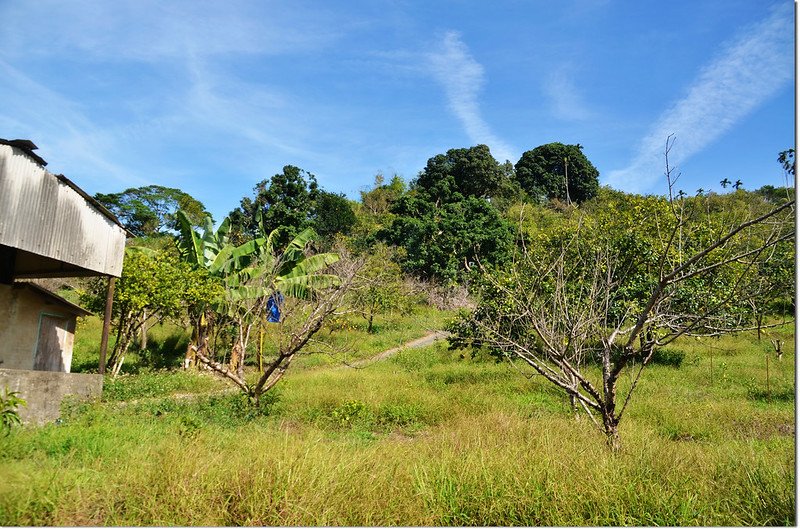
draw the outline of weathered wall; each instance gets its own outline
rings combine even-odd
[[[0,339],[0,368],[15,369],[32,369],[38,332],[39,309],[35,301],[35,295],[30,291],[0,284]]]
[[[0,284],[0,368],[13,369],[33,369],[42,314],[51,315],[74,320],[74,316],[55,303],[50,303],[24,286]],[[69,372],[70,368],[74,335],[70,333],[64,345],[63,358],[63,371]],[[74,333],[74,322],[71,328]]]
[[[19,416],[25,424],[35,424],[39,425],[54,421],[60,417],[60,407],[65,396],[70,395],[80,399],[99,398],[102,392],[103,380],[103,375],[5,369],[0,369],[0,391],[7,386],[10,391],[19,391],[21,397],[27,401],[27,407],[19,407]]]

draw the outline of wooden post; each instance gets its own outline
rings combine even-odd
[[[100,349],[99,372],[100,374],[104,374],[107,355],[108,338],[109,338],[112,309],[115,283],[116,277],[110,276],[108,283],[108,289],[105,310]]]
[[[258,355],[259,373],[263,373],[263,336],[264,332],[263,323],[263,318],[262,321],[262,325],[259,326],[259,342]]]
[[[769,359],[770,355],[768,352],[766,355],[766,371],[767,393],[767,401],[771,400],[771,394],[769,368]]]

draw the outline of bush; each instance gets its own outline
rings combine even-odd
[[[349,427],[358,422],[371,422],[371,413],[367,405],[360,401],[351,400],[344,403],[332,410],[329,417],[335,424],[341,427]]]
[[[21,425],[21,420],[18,413],[19,406],[27,406],[27,402],[19,396],[19,392],[13,391],[9,392],[7,385],[4,390],[4,394],[0,399],[0,428],[7,436],[13,427]]]

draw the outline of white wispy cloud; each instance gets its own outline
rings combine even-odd
[[[483,68],[471,55],[468,48],[463,42],[458,32],[450,31],[445,34],[440,49],[428,55],[429,63],[434,76],[444,89],[451,109],[461,122],[471,141],[488,145],[492,151],[495,158],[500,161],[513,160],[513,149],[493,133],[481,114],[478,96],[485,81]]]
[[[0,18],[3,22],[3,31],[0,35],[0,53],[25,57],[80,55],[82,59],[155,61],[169,59],[183,59],[187,52],[205,55],[246,54],[277,54],[302,51],[323,46],[346,31],[346,21],[320,9],[303,8],[294,3],[282,4],[275,2],[244,0],[229,0],[224,3],[207,0],[178,0],[166,3],[155,0],[119,0],[112,2],[101,0],[85,0],[81,2],[61,2],[57,0],[42,0],[31,3],[7,3],[0,6]],[[36,32],[30,31],[32,19],[36,24]]]
[[[791,51],[793,46],[792,9],[791,4],[783,3],[774,9],[768,17],[744,31],[714,60],[705,67],[691,85],[687,94],[664,113],[641,141],[637,154],[626,168],[609,172],[605,183],[633,192],[645,192],[654,182],[663,177],[664,168],[663,159],[666,137],[674,133],[677,141],[670,155],[670,164],[676,166],[703,149],[726,132],[759,105],[782,89],[793,77]]]
[[[561,119],[572,121],[584,121],[596,117],[596,113],[592,110],[586,102],[584,96],[576,84],[571,69],[567,66],[562,66],[553,71],[545,80],[543,86],[545,94],[550,99],[550,107],[554,115]]]
[[[178,0],[167,3],[151,0],[122,0],[112,3],[95,0],[67,4],[53,0],[25,4],[0,3],[0,80],[0,99],[5,103],[0,122],[4,136],[25,137],[35,140],[52,169],[78,179],[89,190],[109,191],[121,187],[157,182],[164,185],[196,185],[176,155],[202,144],[210,146],[201,151],[208,165],[222,166],[233,174],[253,174],[317,156],[307,146],[313,133],[299,116],[313,106],[294,97],[278,82],[271,84],[256,81],[246,68],[264,57],[308,54],[332,44],[353,22],[333,10],[267,1],[233,0],[224,4],[206,0]],[[31,68],[31,64],[71,65],[70,75],[60,79],[41,69]],[[31,19],[36,21],[37,32],[29,31]]]
[[[252,148],[279,152],[283,155],[302,157],[314,157],[313,153],[303,146],[305,137],[313,133],[294,117],[296,110],[303,104],[287,94],[267,86],[247,82],[234,76],[222,74],[211,64],[199,58],[194,58],[188,62],[189,82],[186,96],[177,110],[177,118],[216,134],[221,140],[245,142]]]
[[[94,175],[95,182],[114,180],[124,185],[140,184],[142,180],[134,173],[115,161],[121,151],[119,144],[107,130],[97,126],[74,102],[32,79],[12,66],[0,60],[0,76],[4,81],[0,86],[0,98],[7,110],[0,115],[0,128],[6,136],[34,139],[41,149],[40,153],[50,164],[47,168],[56,173],[68,172],[68,168],[83,167],[86,175]]]

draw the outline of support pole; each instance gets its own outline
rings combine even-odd
[[[104,375],[107,355],[108,338],[109,338],[112,309],[115,283],[116,277],[110,276],[108,283],[108,289],[105,309],[104,318],[100,348],[99,373]]]
[[[7,284],[13,284],[14,280],[15,264],[17,252],[16,249],[0,245],[0,283]]]

